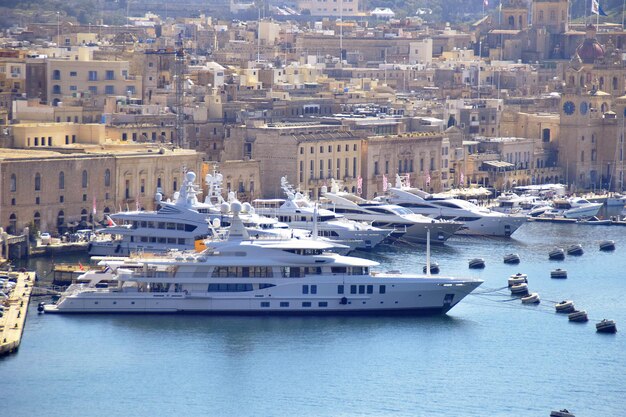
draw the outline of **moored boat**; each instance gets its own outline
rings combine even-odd
[[[565,257],[565,252],[563,248],[555,247],[555,248],[549,251],[548,255],[550,260],[563,260]]]
[[[519,273],[511,275],[508,279],[508,286],[511,287],[511,286],[523,283],[527,283],[527,276],[528,275],[520,273]]]
[[[521,302],[524,304],[539,304],[540,302],[540,298],[538,293],[531,293],[521,298]]]
[[[557,313],[570,313],[574,311],[575,310],[574,306],[573,301],[569,300],[563,300],[555,305],[555,309]]]
[[[581,244],[573,244],[568,246],[566,250],[568,255],[577,256],[581,256],[584,252],[583,248]]]
[[[485,267],[485,260],[482,258],[474,258],[469,261],[469,268],[474,269],[481,269]]]
[[[574,322],[587,322],[588,320],[587,312],[584,310],[576,310],[568,314],[568,320]]]
[[[604,319],[598,323],[596,323],[596,331],[602,333],[616,333],[617,330],[615,321],[606,319]]]
[[[516,253],[509,253],[511,254],[506,254],[503,259],[504,263],[509,264],[516,264],[520,263],[520,256]]]
[[[615,250],[615,241],[613,240],[604,240],[599,243],[599,247],[601,251],[611,251]]]
[[[558,279],[563,279],[567,278],[567,271],[559,268],[558,268],[555,270],[551,271],[550,275],[552,279],[553,278]]]

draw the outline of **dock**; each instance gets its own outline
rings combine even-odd
[[[28,306],[32,290],[35,283],[35,272],[9,272],[7,277],[16,279],[16,284],[8,298],[2,302],[4,308],[3,317],[0,317],[0,356],[8,354],[17,351],[20,344],[26,318],[28,310]]]
[[[576,223],[577,220],[575,218],[555,217],[530,217],[526,220],[530,221],[541,222],[562,223]]]

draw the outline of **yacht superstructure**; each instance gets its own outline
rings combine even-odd
[[[506,237],[511,235],[526,222],[526,216],[496,212],[462,199],[450,198],[440,198],[416,188],[404,186],[399,176],[396,179],[396,186],[390,189],[385,199],[391,203],[396,204],[412,211],[432,218],[453,220],[463,223],[464,227],[459,230],[457,234],[492,236],[501,236]]]

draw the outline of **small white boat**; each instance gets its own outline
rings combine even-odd
[[[611,251],[615,250],[615,241],[613,240],[604,240],[599,243],[599,247],[601,251]]]
[[[581,256],[584,252],[583,248],[581,244],[573,244],[569,246],[568,246],[566,250],[568,255],[577,256]]]
[[[515,253],[510,253],[512,254],[508,254],[504,255],[504,263],[509,264],[516,264],[520,263],[520,257],[519,255]]]
[[[596,330],[597,332],[606,333],[614,333],[617,331],[616,327],[616,323],[612,320],[604,319],[598,323],[596,323]]]
[[[469,261],[469,268],[476,269],[480,269],[485,267],[485,262],[483,258],[474,258]]]
[[[557,313],[570,313],[574,311],[575,311],[573,301],[569,300],[565,300],[556,304],[555,307]]]
[[[556,411],[552,411],[550,415],[550,417],[575,417],[575,415],[567,410],[568,409],[561,409],[563,410]]]
[[[585,218],[580,218],[576,220],[577,225],[578,224],[585,225],[611,225],[612,221],[609,219],[600,219],[595,216],[591,216],[593,217]]]
[[[430,273],[433,274],[437,274],[440,272],[440,268],[438,263],[436,262],[431,262],[430,267]],[[425,264],[423,267],[423,273],[426,273],[427,271],[427,267]]]
[[[587,322],[588,320],[587,312],[584,310],[576,310],[578,311],[574,311],[568,315],[568,320],[574,322]]]
[[[552,273],[550,274],[551,278],[559,279],[563,279],[567,278],[567,271],[559,268],[550,272]]]
[[[521,298],[521,302],[524,304],[539,304],[540,302],[540,298],[538,293],[531,293]]]
[[[518,273],[510,276],[508,280],[508,286],[511,287],[511,286],[523,283],[527,283],[527,274]]]
[[[528,292],[528,287],[527,283],[519,283],[521,284],[516,284],[510,287],[510,290],[512,294],[516,294],[518,295],[523,294],[527,294]]]
[[[550,260],[563,260],[565,257],[565,252],[563,248],[560,248],[556,247],[550,251],[548,255]]]

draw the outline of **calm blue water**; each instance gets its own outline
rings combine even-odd
[[[470,295],[444,317],[258,317],[224,317],[181,315],[99,315],[83,316],[37,315],[33,302],[19,353],[0,360],[0,405],[3,415],[20,417],[44,414],[48,416],[355,416],[548,416],[552,409],[567,408],[578,416],[623,416],[626,409],[626,308],[624,304],[626,228],[528,223],[509,240],[456,237],[443,247],[433,247],[433,259],[440,263],[443,274],[478,276],[486,281],[477,293],[504,286],[510,273],[527,272],[531,291],[540,292],[542,305],[528,307],[497,294]],[[421,270],[424,260],[424,247],[388,247],[374,253],[359,254],[383,262],[383,269]],[[566,316],[554,314],[552,300],[572,299],[578,308],[587,310],[592,321],[585,324],[568,323]],[[582,242],[586,254],[559,262],[546,259],[549,248]],[[595,334],[595,322],[605,317],[617,320],[617,335]],[[615,239],[618,247],[613,253],[598,252],[598,240]],[[485,258],[488,267],[481,271],[467,269],[468,259],[479,256]],[[522,264],[511,266],[502,263],[504,253],[519,252]],[[557,267],[568,270],[568,280],[551,280],[548,273]],[[50,271],[50,265],[40,258],[30,266]]]

